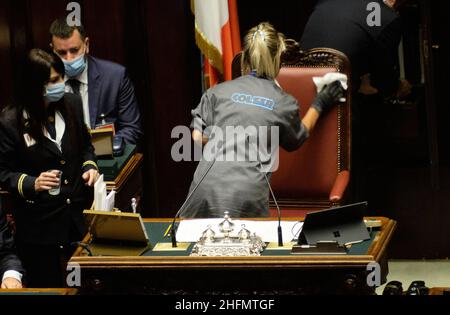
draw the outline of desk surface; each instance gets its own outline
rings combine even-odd
[[[367,285],[368,263],[379,262],[381,282],[385,282],[388,271],[387,264],[387,247],[395,229],[396,222],[387,218],[375,218],[382,221],[382,227],[372,235],[372,239],[362,244],[355,245],[347,255],[324,256],[306,256],[290,255],[288,251],[266,251],[260,257],[190,257],[190,251],[178,252],[148,252],[141,256],[91,257],[85,256],[79,248],[68,264],[78,264],[81,268],[82,276],[82,294],[113,294],[122,293],[153,294],[177,294],[181,292],[189,294],[210,294],[236,292],[240,294],[254,294],[258,292],[265,294],[327,294],[341,292],[375,294],[375,287]],[[149,236],[153,245],[162,240],[169,243],[170,239],[163,236],[172,219],[150,219],[145,221],[145,226],[149,231]],[[288,220],[300,220],[293,218]]]
[[[352,246],[347,255],[342,255],[326,256],[322,255],[304,256],[290,255],[290,250],[272,250],[266,249],[260,257],[190,257],[189,255],[194,243],[191,244],[187,251],[169,251],[157,252],[150,250],[145,253],[141,256],[128,257],[124,256],[120,257],[116,256],[112,257],[103,256],[99,257],[88,257],[82,254],[81,247],[75,254],[71,261],[85,265],[102,263],[127,264],[147,264],[151,265],[160,263],[163,261],[167,262],[173,260],[174,265],[183,264],[187,264],[191,265],[197,263],[201,265],[215,264],[215,261],[228,262],[235,264],[240,262],[260,264],[266,264],[273,260],[278,264],[282,264],[315,263],[334,263],[338,262],[341,264],[366,263],[379,260],[391,238],[395,228],[396,222],[386,218],[369,218],[374,219],[381,220],[383,226],[378,230],[374,230],[371,235],[371,240],[358,244]],[[149,236],[150,242],[154,246],[159,242],[170,243],[170,237],[164,237],[165,232],[170,225],[172,219],[145,219],[144,224]],[[285,220],[296,221],[303,220],[301,218],[290,218]]]
[[[82,266],[88,266],[92,267],[105,265],[124,266],[170,267],[168,266],[178,267],[182,266],[211,267],[219,265],[229,265],[246,267],[255,266],[268,266],[280,268],[289,267],[293,267],[298,268],[304,265],[366,265],[371,262],[378,261],[385,254],[386,248],[391,238],[396,226],[396,222],[387,218],[372,218],[382,220],[382,227],[377,231],[373,231],[371,240],[352,246],[347,255],[317,256],[310,255],[306,256],[290,255],[290,250],[265,250],[261,257],[190,257],[189,254],[194,244],[192,244],[187,251],[176,251],[158,252],[148,251],[141,256],[120,256],[110,257],[106,256],[94,257],[85,256],[80,248],[71,259],[71,262],[78,263]],[[164,238],[164,233],[171,223],[172,219],[145,219],[144,223],[153,246],[160,242],[165,242],[170,243],[170,237]],[[298,218],[286,219],[289,220],[303,220]]]

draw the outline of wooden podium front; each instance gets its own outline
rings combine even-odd
[[[139,154],[134,154],[116,178],[112,181],[106,181],[108,191],[115,190],[116,192],[115,207],[125,212],[131,212],[131,198],[137,198],[138,212],[140,209],[140,202],[142,194],[142,187],[143,183],[142,178],[142,169],[143,155],[138,153]]]
[[[143,183],[142,178],[142,171],[143,155],[139,153],[135,153],[135,146],[127,146],[123,157],[112,159],[99,159],[98,162],[100,173],[105,175],[105,180],[108,191],[115,190],[116,192],[115,207],[124,212],[131,212],[131,198],[137,198],[138,211],[142,192],[142,187]],[[114,170],[112,165],[116,168]]]
[[[375,294],[375,288],[368,280],[372,271],[367,266],[377,266],[381,284],[385,283],[388,272],[387,257],[387,248],[396,226],[396,222],[386,218],[376,218],[382,221],[382,226],[371,233],[371,240],[352,246],[347,255],[298,256],[290,254],[290,250],[265,250],[260,257],[190,257],[190,252],[194,244],[190,244],[188,251],[149,251],[140,256],[88,256],[83,249],[79,248],[69,263],[80,265],[82,277],[82,286],[78,289],[81,294],[230,294]],[[170,243],[170,238],[166,235],[172,219],[146,219],[144,223],[152,245],[162,242]],[[297,221],[301,219],[288,218]]]

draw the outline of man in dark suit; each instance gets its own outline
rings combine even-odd
[[[399,78],[399,59],[398,50],[402,34],[402,24],[397,9],[407,0],[318,0],[316,5],[305,27],[300,45],[305,49],[324,47],[336,49],[346,54],[351,63],[352,99],[352,168],[353,196],[354,201],[369,200],[369,204],[373,205],[383,199],[387,194],[378,193],[376,200],[372,202],[369,197],[367,186],[369,175],[368,169],[388,169],[390,162],[391,129],[392,125],[391,116],[387,114],[391,109],[384,99],[388,97],[404,98],[412,91],[409,82]],[[379,174],[388,172],[373,172]],[[386,206],[381,203],[380,208]]]
[[[2,277],[1,286],[2,289],[18,289],[22,288],[22,280],[23,270],[22,265],[19,259],[16,255],[13,237],[9,228],[6,217],[0,206],[0,277]]]
[[[408,93],[409,88],[407,82],[399,80],[398,55],[398,49],[402,33],[402,28],[399,16],[395,10],[403,1],[389,0],[382,1],[378,0],[319,0],[306,25],[301,41],[302,48],[307,49],[325,47],[336,49],[346,54],[352,65],[352,81],[355,92],[360,88],[361,80],[364,75],[370,74],[370,83],[375,89],[368,87],[369,82],[365,76],[363,89],[374,92],[379,92],[384,96],[390,96],[396,92],[401,96]],[[371,19],[371,14],[378,15]],[[373,6],[374,2],[378,5]]]
[[[92,129],[104,123],[114,123],[117,136],[123,138],[127,144],[136,144],[142,134],[140,127],[140,114],[134,91],[134,87],[128,76],[124,67],[118,64],[89,56],[89,39],[86,35],[83,26],[69,26],[64,19],[58,19],[53,22],[50,28],[52,39],[51,46],[56,54],[63,60],[66,70],[66,92],[71,92],[81,96],[83,103],[83,111],[86,124]]]

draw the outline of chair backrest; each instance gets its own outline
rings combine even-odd
[[[345,103],[336,106],[320,118],[310,137],[299,150],[290,153],[280,149],[280,161],[278,170],[272,175],[272,184],[279,203],[283,209],[302,210],[317,210],[329,207],[334,204],[330,201],[330,194],[338,175],[344,170],[350,171],[350,150],[351,114],[350,110],[351,94],[347,92]],[[300,116],[303,117],[317,93],[316,86],[311,78],[324,76],[327,72],[336,72],[345,73],[350,79],[350,64],[346,56],[337,50],[322,48],[306,51],[302,51],[296,46],[291,46],[288,53],[284,54],[282,61],[282,67],[277,80],[283,89],[298,100],[300,107]],[[240,76],[240,54],[234,60],[234,73]],[[348,91],[352,91],[350,85]]]

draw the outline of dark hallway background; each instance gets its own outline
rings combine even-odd
[[[445,258],[450,256],[450,170],[450,125],[447,121],[450,109],[447,105],[445,79],[449,72],[449,46],[444,40],[449,29],[443,1],[414,0],[402,13],[405,20],[405,53],[406,75],[414,84],[414,96],[406,102],[398,105],[388,114],[394,122],[391,140],[391,152],[387,152],[392,163],[388,171],[377,165],[371,171],[369,197],[371,215],[391,217],[399,222],[391,247],[391,257],[396,258]],[[126,66],[135,85],[141,110],[145,132],[143,151],[145,156],[144,179],[144,217],[171,217],[185,199],[196,164],[187,162],[175,163],[170,156],[172,144],[171,131],[176,126],[190,124],[190,110],[196,106],[201,97],[200,54],[194,41],[194,20],[188,0],[78,0],[82,8],[82,20],[91,39],[91,52],[94,56],[115,61]],[[31,47],[49,48],[48,27],[53,19],[67,14],[66,6],[69,1],[39,0],[1,0],[0,5],[0,68],[2,75],[0,86],[0,106],[7,104],[11,96],[19,60]],[[285,0],[276,2],[268,0],[238,0],[241,34],[261,21],[268,21],[287,36],[299,40],[308,17],[316,1]]]

